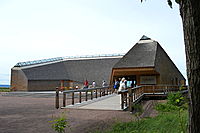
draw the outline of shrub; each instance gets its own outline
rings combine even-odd
[[[156,110],[163,112],[167,112],[178,111],[179,109],[179,107],[169,104],[164,103],[162,104],[157,104],[155,107]]]
[[[182,95],[180,92],[175,92],[177,93],[169,93],[167,97],[168,102],[166,103],[176,106],[182,106],[186,101],[186,100]]]
[[[182,113],[182,123],[183,127],[180,127],[180,118],[178,114],[173,112],[165,113],[161,113],[157,116],[152,118],[146,118],[139,121],[140,124],[138,124],[138,122],[131,121],[131,122],[122,123],[118,123],[114,125],[112,129],[105,131],[101,131],[101,133],[103,132],[108,133],[185,133],[187,130],[187,125],[188,117],[187,119],[188,114],[186,110],[180,113]]]
[[[52,126],[52,127],[56,132],[61,133],[65,133],[65,129],[66,127],[70,127],[69,123],[68,122],[65,114],[64,113],[63,111],[61,115],[59,118],[58,118],[52,121],[48,121],[51,123],[53,123]]]

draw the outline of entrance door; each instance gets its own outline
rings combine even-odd
[[[137,82],[136,75],[128,75],[130,76],[124,75],[120,75],[122,76],[114,76],[113,78],[113,82],[114,84],[114,80],[117,79],[119,81],[124,77],[127,81],[131,81],[132,83],[131,82],[131,87],[135,87],[137,84]]]

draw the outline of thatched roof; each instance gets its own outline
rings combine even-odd
[[[152,40],[149,38],[145,36],[143,36],[140,40],[140,41],[135,44],[119,61],[115,64],[114,68],[124,68],[141,67],[154,67],[155,65],[155,60],[156,56],[157,46],[158,43],[156,41]]]
[[[144,36],[125,54],[114,66],[114,68],[134,68],[151,67],[155,68],[155,71],[159,73],[168,73],[168,75],[173,75],[175,77],[179,76],[179,79],[185,79],[184,77],[173,62],[170,58],[165,51],[157,41],[151,39],[151,38]]]
[[[109,82],[110,75],[112,70],[112,68],[116,62],[118,62],[121,57],[122,56],[119,57],[102,58],[84,59],[77,59],[73,60],[73,59],[49,64],[32,67],[22,68],[22,70],[25,74],[29,81],[30,80],[71,80],[75,81],[82,82],[86,79],[91,83],[94,79],[100,87],[102,80],[104,80],[107,82]]]
[[[25,74],[28,80],[63,80],[63,79],[67,80],[69,77],[66,72],[65,66],[63,62],[55,62],[57,63],[52,63],[48,64],[40,65],[32,67],[28,67],[22,68],[22,70]]]

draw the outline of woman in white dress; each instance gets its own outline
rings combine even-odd
[[[121,81],[120,80],[120,84],[118,92],[119,92],[126,89],[125,81],[126,81],[124,77],[123,77]]]

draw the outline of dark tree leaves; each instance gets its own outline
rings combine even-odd
[[[173,1],[169,0],[167,1],[169,6],[170,6],[171,9],[172,7],[172,2]]]
[[[180,1],[182,0],[176,0],[174,1],[178,4],[180,4]]]
[[[171,9],[172,7],[172,1],[171,0],[167,0],[168,4],[170,7]],[[181,0],[175,0],[176,3],[179,4]],[[140,1],[143,2],[143,0]]]

